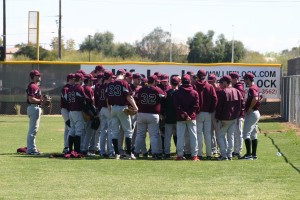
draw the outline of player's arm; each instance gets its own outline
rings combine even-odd
[[[28,96],[29,102],[29,103],[34,104],[42,104],[43,101],[41,97],[41,99],[38,99],[33,96]]]
[[[253,111],[253,107],[255,106],[258,101],[258,97],[256,96],[254,97],[253,97],[248,110],[247,109],[247,114],[248,114]]]
[[[126,97],[127,100],[133,108],[134,110],[138,111],[138,108],[133,98],[129,93]]]

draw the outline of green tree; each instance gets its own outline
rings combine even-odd
[[[119,56],[120,57],[125,60],[127,58],[128,58],[132,57],[136,55],[135,47],[132,45],[128,43],[119,43],[121,44],[116,44],[115,47],[114,56],[117,57]]]
[[[240,41],[234,41],[234,62],[240,62],[244,57],[246,53],[246,49],[244,47],[243,43]],[[232,56],[232,41],[227,41],[225,47],[224,58],[222,62],[231,62]]]
[[[66,51],[75,51],[76,49],[76,44],[74,39],[70,39],[66,41],[66,46],[65,44],[66,48]]]
[[[170,49],[170,34],[169,32],[165,32],[162,28],[158,27],[153,30],[153,31],[143,38],[140,42],[138,40],[136,43],[136,48],[137,52],[140,56],[145,57],[151,60],[152,61],[169,61]]]
[[[26,45],[21,45],[23,44],[19,45],[15,45],[21,48],[14,54],[14,58],[15,57],[21,56],[19,55],[25,56],[31,59],[32,60],[37,60],[36,53],[37,55],[37,50],[35,46]],[[39,47],[39,60],[43,60],[50,55],[50,52],[47,50],[41,47]]]
[[[51,41],[50,46],[52,49],[53,50],[58,50],[58,37],[53,37]],[[64,40],[62,36],[61,42],[62,50],[64,50],[65,49]]]

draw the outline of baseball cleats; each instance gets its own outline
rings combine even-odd
[[[199,156],[194,156],[190,159],[193,161],[199,161],[201,160],[197,157]]]
[[[258,157],[253,155],[252,156],[253,160],[258,160]]]
[[[249,155],[245,154],[245,155],[239,158],[239,159],[244,160],[253,160],[253,159],[252,155]]]
[[[206,159],[207,160],[212,160],[212,157],[211,156],[207,156]]]
[[[227,161],[229,159],[226,157],[221,156],[216,159],[219,161]]]
[[[28,155],[41,155],[43,153],[39,151],[34,151],[36,152],[31,152],[25,153]]]
[[[120,159],[120,155],[119,154],[115,154],[115,159],[118,160]]]
[[[169,154],[165,154],[164,157],[165,160],[170,160],[171,159],[171,155]]]
[[[182,156],[177,156],[176,159],[177,161],[186,160],[186,158]]]
[[[233,152],[232,154],[232,158],[233,157],[241,158],[242,157],[240,153],[237,153]]]
[[[130,160],[136,160],[136,156],[135,158],[134,154],[129,154],[131,155],[127,154],[126,155],[123,159]]]
[[[63,154],[67,154],[69,152],[69,148],[67,147],[65,147],[62,152]]]

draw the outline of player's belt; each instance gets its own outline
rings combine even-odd
[[[30,106],[37,107],[41,107],[41,105],[37,104],[27,104]]]
[[[123,104],[124,105],[117,104],[113,104],[110,106],[126,106]]]

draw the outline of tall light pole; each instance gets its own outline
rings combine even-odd
[[[172,62],[172,24],[170,24],[170,62]]]
[[[91,35],[88,35],[89,39],[89,63],[90,61],[90,56],[91,46],[91,42],[90,41]]]
[[[233,31],[232,36],[232,53],[231,62],[234,63],[234,25],[232,25],[232,33]]]
[[[58,58],[61,59],[62,57],[62,51],[61,36],[61,17],[62,19],[61,12],[61,0],[59,0],[59,21],[58,36]]]
[[[2,34],[3,38],[3,53],[2,51],[3,57],[3,61],[5,61],[6,57],[6,0],[3,0],[3,36]]]

